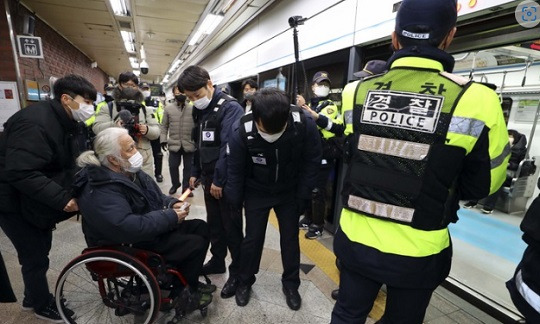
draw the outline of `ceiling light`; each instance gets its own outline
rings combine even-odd
[[[144,60],[142,61],[146,60],[146,55],[145,51],[144,46],[145,45],[141,44],[140,49],[141,60]]]
[[[171,73],[175,71],[182,62],[182,60],[176,60],[172,65],[170,69],[169,68],[169,73]]]
[[[203,21],[199,29],[202,33],[206,34],[210,34],[217,26],[223,20],[224,16],[220,15],[208,14]]]
[[[128,4],[127,0],[109,0],[112,8],[115,15],[120,16],[129,16]]]
[[[225,17],[221,15],[209,14],[205,17],[205,18],[196,32],[189,42],[188,45],[192,46],[195,45],[203,34],[206,35],[210,34],[219,24],[223,19]]]
[[[198,30],[191,39],[188,44],[190,46],[192,46],[196,44],[199,39],[202,35],[202,32]]]
[[[135,53],[135,47],[133,43],[131,42],[124,42],[125,48],[128,53]]]

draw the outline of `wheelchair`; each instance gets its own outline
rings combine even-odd
[[[88,247],[77,257],[67,264],[60,274],[55,288],[56,303],[61,316],[66,323],[97,323],[101,324],[114,323],[152,323],[157,320],[160,311],[168,312],[174,309],[176,313],[167,324],[177,323],[189,313],[199,310],[203,318],[207,316],[208,306],[212,302],[211,293],[207,301],[203,303],[187,290],[187,282],[178,270],[168,266],[162,256],[156,253],[127,246]],[[169,295],[174,290],[178,295],[173,298]]]

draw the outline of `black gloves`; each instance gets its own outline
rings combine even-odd
[[[161,144],[160,142],[161,149],[165,151],[167,151],[168,144],[166,143],[168,142],[162,142]]]

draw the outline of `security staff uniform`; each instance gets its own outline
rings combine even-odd
[[[156,139],[150,141],[154,160],[154,174],[159,183],[160,182],[163,181],[162,172],[162,166],[163,154],[161,150],[160,141],[159,137]],[[159,125],[162,123],[164,109],[162,104],[159,100],[149,97],[144,100],[145,106],[153,111],[153,115]]]
[[[348,147],[350,162],[342,193],[344,206],[340,220],[340,228],[335,236],[334,251],[342,263],[339,297],[332,315],[332,323],[357,323],[365,321],[382,284],[386,284],[388,293],[384,318],[391,322],[398,319],[404,323],[421,323],[433,290],[446,278],[450,269],[452,250],[447,224],[457,221],[458,200],[473,197],[484,197],[497,190],[504,181],[509,152],[508,137],[499,100],[495,93],[485,86],[448,73],[453,67],[453,57],[440,49],[415,47],[399,50],[390,60],[390,69],[387,73],[368,78],[357,84],[353,105],[343,106],[345,118],[352,109],[352,125],[353,135]]]
[[[229,143],[230,153],[228,157],[228,181],[225,189],[232,204],[237,205],[244,203],[246,222],[246,236],[242,244],[239,279],[244,285],[251,286],[255,281],[255,274],[258,273],[264,242],[269,213],[273,207],[279,224],[281,252],[284,271],[282,277],[282,285],[287,288],[297,290],[300,284],[299,273],[300,250],[299,248],[297,220],[299,216],[297,202],[310,199],[310,193],[314,186],[321,159],[321,147],[315,123],[311,118],[306,118],[299,108],[293,106],[285,131],[276,142],[270,143],[263,139],[258,132],[251,112],[247,113],[236,126]]]
[[[326,212],[326,189],[329,176],[335,166],[335,160],[342,155],[340,145],[337,141],[336,135],[326,128],[318,127],[320,140],[322,147],[322,158],[320,162],[320,168],[317,177],[316,185],[312,192],[312,200],[305,213],[306,219],[302,225],[312,224],[309,229],[310,233],[306,234],[306,237],[317,238],[316,232],[320,232],[324,223],[324,219]],[[342,124],[338,109],[334,102],[326,97],[316,97],[311,99],[311,106],[314,111],[319,114],[326,117],[329,125],[337,125]]]
[[[241,208],[233,208],[227,201],[227,191],[223,189],[223,197],[219,199],[214,198],[210,192],[212,183],[216,186],[224,188],[227,181],[226,146],[234,123],[240,119],[243,114],[243,109],[233,97],[221,92],[218,88],[214,88],[214,92],[211,102],[204,110],[193,108],[193,116],[195,123],[194,138],[197,148],[194,154],[191,172],[192,177],[201,178],[204,191],[204,197],[207,214],[207,221],[209,226],[212,258],[208,263],[216,268],[224,268],[228,247],[232,260],[229,269],[230,274],[236,274],[239,266],[238,262],[243,233],[242,213]]]

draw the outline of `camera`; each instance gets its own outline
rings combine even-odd
[[[142,74],[148,74],[149,70],[149,66],[147,62],[145,61],[147,60],[143,60],[140,64],[140,67],[139,65]]]
[[[303,18],[302,16],[293,16],[288,19],[289,26],[293,28],[298,26],[299,25],[303,25],[307,18]]]
[[[133,138],[136,143],[142,135],[139,129],[139,115],[140,109],[144,107],[142,104],[133,100],[124,100],[117,102],[117,106],[118,114],[116,118],[122,120],[122,124],[124,128],[128,130],[129,135]]]

